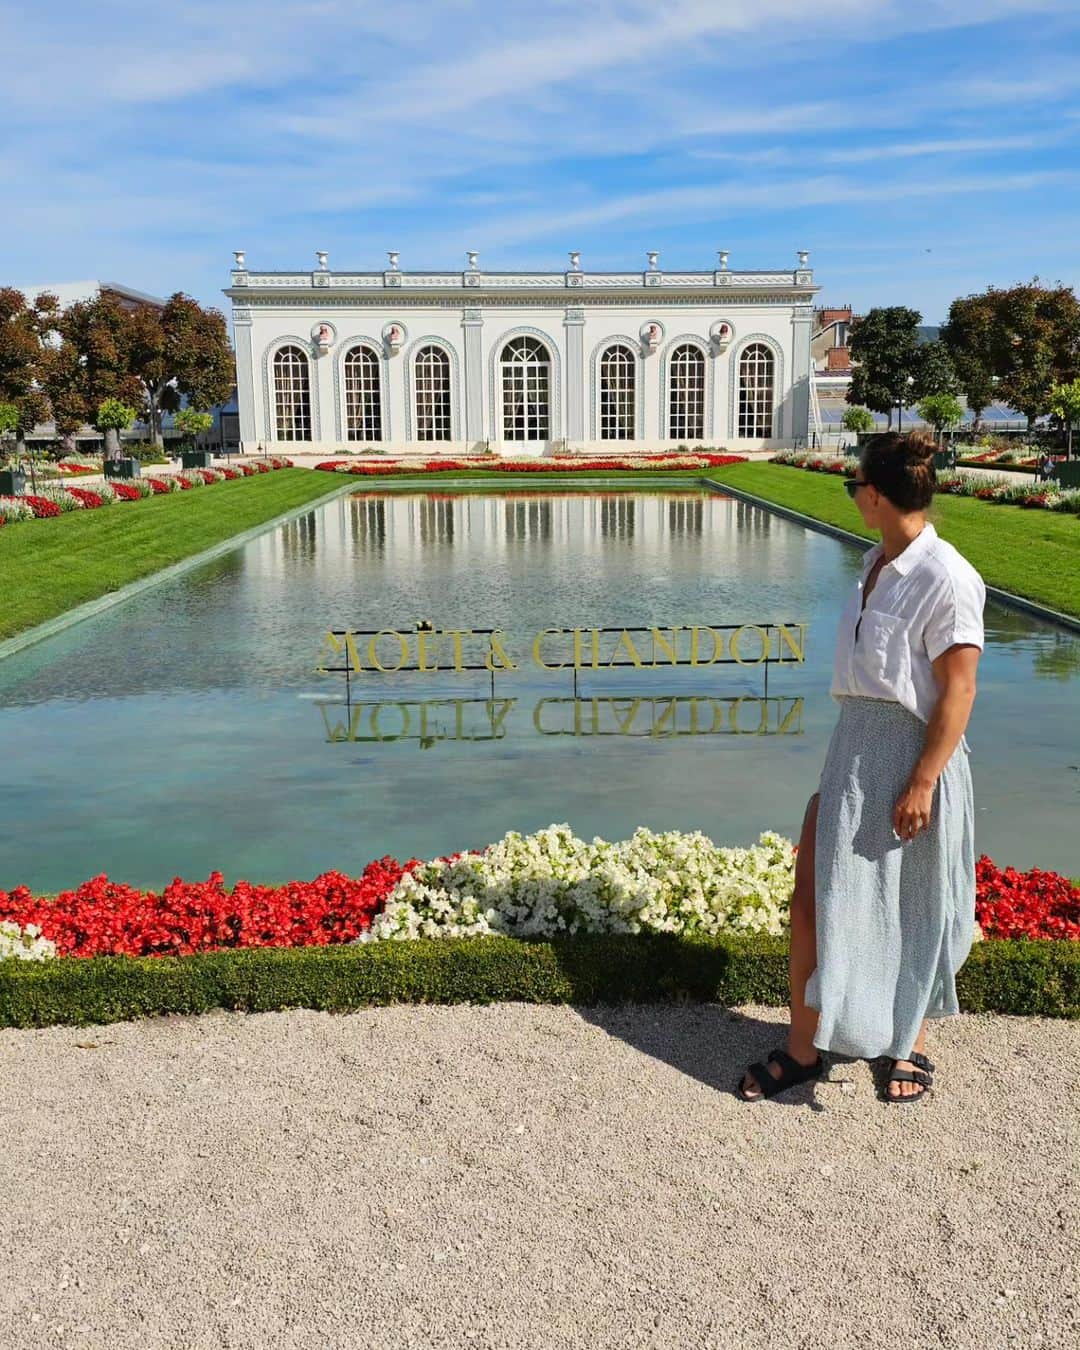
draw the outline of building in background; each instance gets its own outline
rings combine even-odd
[[[381,272],[330,271],[323,251],[314,271],[250,272],[240,251],[226,292],[233,305],[241,448],[282,452],[337,453],[372,445],[397,452],[461,454],[487,448],[506,455],[658,449],[680,446],[779,447],[805,442],[808,437],[814,280],[805,251],[794,269],[731,271],[725,251],[712,271],[664,273],[654,251],[641,271],[590,272],[572,252],[568,269],[557,272],[484,272],[473,251],[459,272],[402,271],[395,251]]]

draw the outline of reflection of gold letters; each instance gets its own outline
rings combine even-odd
[[[401,670],[408,658],[408,644],[406,638],[400,633],[393,630],[381,630],[370,638],[368,645],[368,658],[373,669],[382,672],[395,672]],[[379,639],[384,636],[396,638],[399,644],[400,652],[400,659],[397,666],[391,667],[384,666],[378,661],[377,646]]]
[[[767,730],[767,722],[768,710],[767,703],[762,698],[738,697],[732,701],[730,709],[730,724],[734,734],[754,735],[761,734]],[[739,713],[743,703],[757,704],[760,714],[758,727],[752,730],[742,730],[739,726]]]
[[[666,700],[666,709],[657,719],[656,712],[656,700],[653,701],[653,723],[652,734],[657,735],[663,734],[665,725],[670,722],[673,730],[678,707],[679,700],[676,696]]]
[[[695,626],[690,627],[691,640],[690,647],[690,666],[696,666],[711,665],[717,660],[722,650],[722,638],[710,627]],[[699,660],[699,643],[701,631],[712,636],[714,649],[711,657],[706,661]]]
[[[559,670],[565,668],[565,661],[557,664],[549,664],[544,661],[541,654],[541,644],[545,636],[551,635],[560,636],[564,630],[553,628],[548,628],[537,634],[532,645],[532,654],[534,663],[544,669],[549,670]]]
[[[756,625],[743,625],[733,632],[730,641],[731,653],[736,662],[742,665],[753,664],[758,664],[767,659],[768,651],[768,635],[764,629]],[[739,641],[740,635],[749,629],[759,634],[761,641],[761,649],[758,657],[753,660],[745,660],[739,652]]]
[[[601,629],[593,628],[591,631],[591,664],[593,669],[599,669],[599,646]]]
[[[637,668],[642,668],[643,664],[634,646],[628,630],[623,629],[613,649],[609,663],[609,668],[618,664],[615,659],[621,646],[625,644],[627,651],[631,658],[632,664]]]
[[[641,698],[636,698],[630,702],[628,711],[625,718],[620,718],[618,711],[618,701],[612,700],[612,710],[614,714],[617,728],[617,734],[624,735],[629,733],[641,704]]]
[[[406,736],[409,732],[411,725],[411,720],[407,704],[376,703],[371,705],[371,712],[369,722],[370,729],[374,738],[380,740],[395,740]],[[400,731],[393,735],[383,733],[379,724],[380,715],[383,710],[391,707],[397,709],[401,716],[402,722]]]
[[[650,629],[653,645],[653,658],[652,665],[655,670],[657,666],[657,646],[661,647],[672,665],[678,665],[677,652],[677,634],[681,631],[681,627],[676,626],[669,629],[671,636],[670,642],[663,635],[660,629],[654,627]]]
[[[464,668],[462,661],[462,638],[468,636],[472,636],[472,630],[444,630],[442,635],[453,638],[454,668],[455,672],[462,672]]]
[[[489,636],[489,649],[485,656],[485,666],[488,670],[493,672],[501,670],[514,670],[518,668],[503,648],[501,637],[501,630],[494,630]],[[502,662],[496,666],[495,661]]]
[[[791,709],[777,729],[779,735],[787,733],[793,720],[798,722],[797,732],[801,735],[801,716],[803,708],[803,697],[796,697],[792,701]]]
[[[791,637],[791,629],[785,624],[778,625],[779,639],[779,652],[778,663],[784,664],[783,649],[785,642],[794,655],[795,661],[801,663],[805,661],[805,624],[801,623],[794,626],[798,631],[798,643]]]

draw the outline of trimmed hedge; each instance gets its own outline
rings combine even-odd
[[[195,1014],[218,1008],[258,1012],[302,1007],[337,1012],[393,1003],[487,1003],[503,1001],[593,1004],[688,1001],[786,1006],[788,999],[788,940],[763,934],[688,938],[664,934],[601,934],[532,941],[495,936],[338,946],[228,950],[177,958],[58,958],[42,962],[0,961],[0,1027],[102,1024],[156,1014]],[[1046,940],[989,940],[976,943],[956,982],[963,1011],[1080,1018],[1080,943]]]

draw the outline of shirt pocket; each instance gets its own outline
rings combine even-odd
[[[856,645],[860,664],[877,683],[886,685],[898,693],[905,688],[910,676],[910,655],[908,637],[908,621],[900,616],[868,609],[863,614]]]

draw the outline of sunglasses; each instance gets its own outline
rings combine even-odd
[[[854,498],[859,488],[868,485],[867,480],[860,480],[854,477],[844,478],[844,486],[850,498]]]

